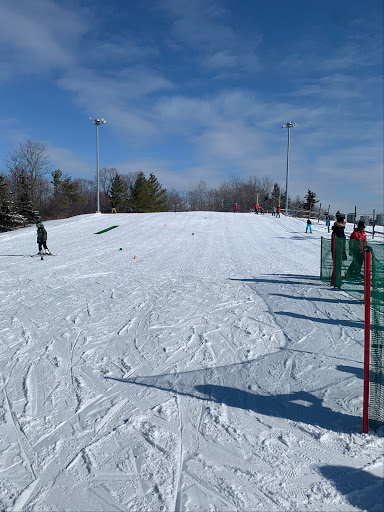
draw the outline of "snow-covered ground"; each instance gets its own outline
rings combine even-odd
[[[31,258],[37,247],[34,226],[0,235],[0,335],[1,371],[0,422],[0,501],[4,510],[56,511],[322,511],[383,510],[383,433],[362,434],[363,353],[363,305],[344,293],[326,286],[319,280],[320,236],[329,236],[323,223],[313,222],[313,234],[305,234],[305,220],[263,215],[203,212],[180,213],[88,215],[46,223],[49,247],[56,256]],[[118,227],[102,234],[94,233],[114,225]]]

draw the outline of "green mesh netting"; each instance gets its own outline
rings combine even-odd
[[[372,250],[371,265],[371,330],[370,365],[369,424],[370,428],[375,430],[384,424],[384,301],[384,243],[368,242]],[[364,301],[364,243],[354,240],[336,238],[334,244],[329,240],[323,238],[321,254],[321,280],[334,287],[341,289],[353,297]]]
[[[372,253],[372,280],[371,295],[372,323],[370,366],[371,372],[370,380],[369,403],[369,426],[375,430],[384,424],[384,339],[384,258],[383,260],[384,244],[378,246],[374,245]]]

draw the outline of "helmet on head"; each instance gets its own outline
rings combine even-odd
[[[359,220],[357,226],[359,228],[365,229],[365,222],[361,220]]]

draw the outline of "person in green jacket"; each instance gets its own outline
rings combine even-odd
[[[47,232],[44,226],[41,221],[37,221],[36,223],[37,229],[37,242],[39,250],[38,254],[51,254],[47,246]],[[44,247],[44,251],[43,253],[43,249]]]

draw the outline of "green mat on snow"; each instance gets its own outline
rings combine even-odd
[[[117,227],[119,226],[113,226],[111,227],[110,227],[101,231],[100,231],[94,234],[101,234]]]

